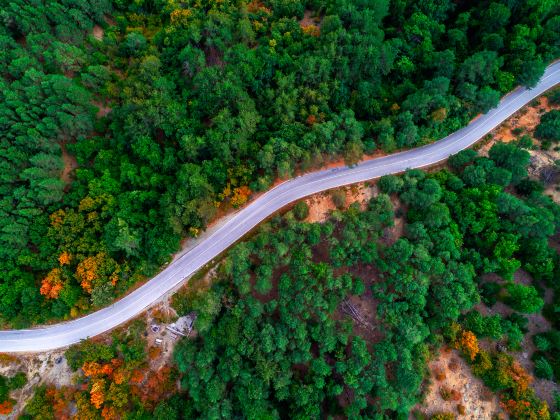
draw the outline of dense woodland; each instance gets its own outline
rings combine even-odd
[[[286,177],[341,155],[352,165],[365,153],[413,147],[438,138],[466,124],[471,117],[496,105],[500,96],[519,84],[534,85],[548,63],[560,55],[560,5],[555,1],[457,1],[443,0],[305,1],[279,0],[243,2],[239,1],[109,0],[15,0],[4,3],[0,11],[0,251],[0,316],[5,326],[18,327],[77,315],[106,304],[140,280],[154,274],[187,235],[197,235],[219,210],[242,205],[252,191],[264,190],[277,176]],[[95,24],[103,29],[97,38],[92,35]],[[68,173],[74,158],[79,169]]]
[[[527,179],[528,151],[515,144],[496,144],[487,159],[468,149],[449,160],[454,171],[443,170],[429,175],[419,170],[408,171],[403,177],[383,177],[378,184],[383,193],[373,198],[364,212],[354,205],[322,225],[301,223],[295,219],[306,212],[296,208],[282,220],[274,221],[250,241],[234,247],[221,269],[221,280],[206,294],[193,293],[178,297],[184,311],[195,310],[201,315],[197,321],[198,339],[183,341],[175,354],[189,400],[187,418],[208,415],[217,418],[321,418],[328,414],[372,418],[380,414],[407,414],[419,400],[427,361],[433,351],[445,342],[459,349],[491,390],[498,391],[505,410],[515,418],[545,419],[551,417],[546,404],[537,399],[530,386],[530,377],[507,352],[494,352],[479,348],[476,337],[500,339],[509,351],[518,351],[527,321],[523,315],[543,310],[542,287],[552,287],[558,300],[558,283],[553,281],[560,273],[560,257],[547,243],[560,227],[560,208],[539,190],[540,183]],[[341,302],[350,296],[361,297],[376,309],[373,330],[366,329],[341,312]],[[471,309],[481,298],[501,300],[515,310],[511,318],[485,317]],[[558,330],[534,337],[542,344],[545,362],[553,365],[548,378],[559,373],[556,355]],[[395,216],[405,218],[404,235],[396,240],[387,235]],[[521,268],[532,275],[535,285],[513,283],[513,273]],[[488,274],[499,274],[499,282],[488,280]],[[557,324],[557,316],[551,311],[548,315]],[[395,209],[392,201],[398,197],[400,205]],[[526,139],[520,145],[530,146]]]
[[[403,175],[380,178],[378,192],[362,211],[357,203],[336,212],[325,223],[304,223],[309,208],[303,202],[262,226],[254,236],[231,249],[219,265],[213,283],[196,282],[174,296],[173,305],[180,315],[196,310],[196,335],[179,342],[174,353],[175,365],[154,371],[147,369],[153,348],[148,351],[142,335],[147,325],[136,321],[107,341],[85,342],[65,352],[70,368],[81,371],[77,386],[58,389],[41,386],[25,410],[26,418],[59,419],[75,409],[82,418],[186,419],[205,418],[292,419],[325,418],[338,415],[347,418],[404,418],[422,398],[429,359],[443,344],[457,348],[488,388],[499,395],[501,406],[513,419],[560,419],[560,405],[549,407],[537,397],[531,387],[532,376],[516,362],[527,327],[527,314],[542,312],[553,324],[550,331],[528,337],[536,343],[535,375],[549,379],[559,379],[560,326],[554,309],[559,301],[560,255],[547,244],[560,228],[560,207],[542,193],[542,183],[526,177],[531,143],[526,136],[517,142],[493,145],[486,158],[469,149],[450,158],[449,168],[430,173],[412,169]],[[490,307],[500,300],[512,309],[511,316],[483,316],[474,306],[480,302]],[[371,311],[365,324],[343,311],[345,301],[363,302]],[[513,274],[521,268],[531,275],[531,285],[513,281]],[[545,307],[543,297],[545,288],[552,291],[552,302]],[[393,228],[396,219],[403,222],[402,232]],[[448,412],[431,419],[453,419]],[[181,391],[176,393],[175,380],[180,379]],[[490,340],[490,345],[478,344],[481,339]],[[503,347],[495,351],[496,341]]]

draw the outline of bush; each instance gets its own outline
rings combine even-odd
[[[379,187],[381,192],[388,194],[398,193],[402,190],[403,184],[403,180],[399,177],[392,175],[387,175],[380,178],[378,182]]]
[[[477,152],[471,149],[466,149],[461,151],[456,154],[449,157],[448,162],[451,167],[456,170],[462,169],[466,165],[473,162],[477,156]]]
[[[536,347],[539,351],[545,352],[549,351],[551,347],[551,343],[550,342],[545,336],[541,334],[536,334],[538,335],[533,336],[533,341]]]
[[[553,369],[551,365],[548,361],[544,356],[539,356],[535,361],[534,367],[535,375],[539,378],[550,380],[552,380],[554,375]]]
[[[507,336],[507,343],[508,349],[513,351],[517,351],[521,349],[521,343],[524,337],[524,333],[517,324],[512,322],[508,320],[503,320],[502,324],[504,332]]]
[[[309,214],[309,206],[304,201],[300,201],[294,206],[293,211],[293,213],[296,219],[301,221],[307,218]]]
[[[540,122],[535,131],[535,136],[539,139],[543,140],[547,140],[556,142],[560,140],[560,110],[551,110],[542,116]]]
[[[525,313],[535,313],[540,311],[544,305],[544,301],[538,294],[537,290],[532,286],[528,286],[521,284],[508,284],[506,287],[508,294],[505,300],[508,305],[513,309]]]
[[[14,390],[22,388],[27,382],[27,377],[25,373],[23,372],[19,372],[9,379],[8,383],[10,390]]]
[[[331,197],[335,206],[339,209],[343,209],[346,205],[346,192],[342,189],[338,189],[333,191],[332,190]]]
[[[437,413],[431,416],[430,420],[455,420],[455,416],[453,413],[445,412],[440,412],[442,413]]]
[[[499,293],[502,287],[501,285],[495,282],[485,282],[480,286],[481,298],[484,303],[489,306],[493,306],[497,302]]]
[[[513,312],[507,319],[509,321],[514,324],[518,326],[520,330],[524,333],[528,332],[528,319],[524,315],[517,313]]]
[[[498,315],[494,315],[485,317],[477,311],[473,310],[466,314],[463,319],[463,324],[464,328],[473,332],[478,336],[485,337],[490,337],[496,339],[501,338],[503,334],[502,323],[501,324],[502,318]]]

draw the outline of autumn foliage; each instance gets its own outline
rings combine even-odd
[[[470,331],[464,330],[466,331],[462,331],[456,343],[456,347],[459,349],[469,357],[472,362],[475,359],[479,352],[478,340],[474,333]]]
[[[105,380],[100,378],[93,381],[92,386],[90,392],[90,400],[92,404],[95,408],[100,409],[105,401]]]
[[[147,375],[147,379],[144,385],[140,387],[135,387],[133,391],[139,396],[144,406],[153,409],[161,399],[162,399],[167,395],[173,392],[175,388],[175,383],[170,366],[165,366],[156,371],[158,372],[149,371]]]
[[[53,268],[42,281],[41,284],[40,293],[48,299],[54,299],[58,298],[59,294],[63,287],[63,281],[61,277],[62,273],[61,269],[57,268]]]
[[[14,403],[14,401],[10,399],[0,403],[0,415],[6,415],[10,414],[13,409]]]
[[[62,252],[58,259],[61,266],[70,264],[72,258],[71,254],[65,251],[63,252]]]
[[[96,284],[102,283],[108,281],[114,286],[118,280],[118,274],[120,269],[116,262],[105,253],[101,252],[93,256],[86,258],[77,265],[76,270],[76,277],[85,291],[91,294]]]
[[[81,262],[78,265],[76,269],[76,276],[80,282],[81,286],[86,292],[91,293],[92,291],[92,283],[97,277],[97,273],[99,265],[105,254],[100,253],[95,256],[86,258]]]
[[[233,207],[238,207],[244,204],[248,199],[251,194],[251,190],[246,186],[242,186],[233,189],[233,194],[231,199],[231,203]]]

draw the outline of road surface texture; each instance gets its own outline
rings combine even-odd
[[[321,191],[373,179],[384,175],[398,173],[410,168],[421,168],[435,164],[472,145],[525,105],[560,82],[560,61],[549,66],[538,84],[532,89],[518,88],[503,98],[498,106],[460,130],[437,142],[414,149],[363,162],[355,166],[318,171],[289,180],[273,188],[220,224],[193,247],[179,255],[162,271],[151,280],[110,306],[78,319],[37,329],[0,331],[0,352],[37,352],[61,348],[107,331],[135,317],[152,304],[171,291],[177,288],[190,276],[228,248],[266,218],[291,202]]]

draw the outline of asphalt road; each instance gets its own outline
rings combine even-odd
[[[388,174],[398,173],[410,168],[420,168],[435,164],[470,146],[492,130],[526,104],[560,82],[560,61],[549,66],[537,86],[531,89],[519,88],[503,98],[498,107],[477,119],[466,127],[437,142],[414,149],[367,161],[350,168],[346,167],[315,172],[289,180],[275,187],[223,222],[212,233],[207,235],[191,249],[178,256],[161,272],[145,284],[110,306],[79,319],[35,329],[0,331],[0,352],[37,352],[64,347],[107,331],[133,318],[167,293],[175,289],[187,278],[224,251],[267,217],[288,204],[309,195],[333,188],[376,178]]]

